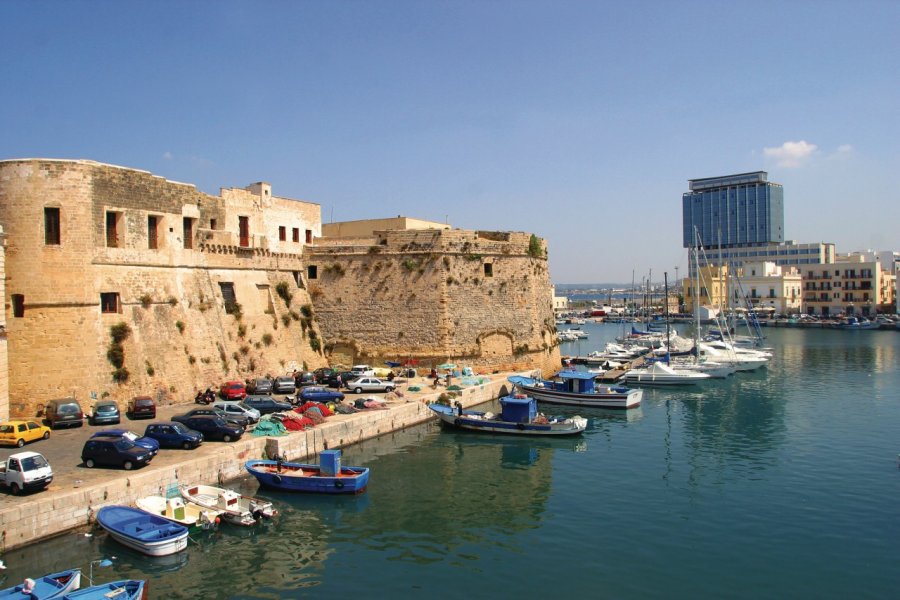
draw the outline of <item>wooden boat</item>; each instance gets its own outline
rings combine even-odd
[[[271,460],[252,460],[245,463],[246,470],[258,480],[261,485],[272,488],[286,491],[333,494],[352,494],[365,492],[369,477],[369,469],[364,467],[342,467],[340,463],[341,450],[327,450],[320,453],[320,465],[296,463]]]
[[[80,589],[60,597],[61,600],[138,600],[144,598],[146,591],[146,582],[143,580],[122,580],[96,585]]]
[[[627,388],[623,386],[597,386],[593,372],[566,370],[558,373],[555,379],[549,380],[520,376],[511,376],[507,378],[517,389],[541,402],[562,405],[626,409],[640,406],[644,390]]]
[[[25,598],[30,598],[38,600],[46,600],[60,598],[65,594],[80,587],[81,569],[71,569],[62,572],[46,575],[34,580],[30,593],[25,590],[26,586],[24,582],[20,584],[0,591],[0,599],[13,598],[19,600]]]
[[[278,513],[270,502],[252,497],[241,495],[234,491],[207,485],[195,485],[191,486],[183,486],[180,491],[184,499],[205,508],[221,511],[221,518],[230,523],[245,526],[255,525],[260,519],[274,517]]]
[[[118,542],[141,553],[151,556],[164,556],[184,550],[187,546],[188,528],[142,510],[126,506],[113,505],[101,508],[96,515],[97,522]]]
[[[135,504],[138,508],[152,514],[160,516],[168,520],[196,530],[201,529],[206,530],[215,528],[220,520],[221,511],[203,507],[191,502],[185,502],[182,497],[168,498],[161,496],[149,496],[135,500]]]
[[[569,418],[555,417],[547,417],[538,413],[536,400],[523,394],[504,396],[500,399],[501,414],[497,415],[490,413],[467,410],[463,410],[458,402],[456,408],[440,404],[430,404],[429,408],[438,415],[444,425],[466,430],[502,434],[529,435],[568,435],[579,434],[587,428],[587,419],[577,416]]]

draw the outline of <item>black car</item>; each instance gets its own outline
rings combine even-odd
[[[246,429],[249,424],[249,419],[243,416],[227,413],[220,409],[212,407],[206,408],[196,408],[182,414],[171,417],[173,421],[185,423],[185,419],[197,416],[217,416],[236,426]]]
[[[279,401],[267,396],[252,395],[245,398],[243,402],[246,405],[259,411],[261,415],[269,414],[277,412],[282,412],[291,410],[292,406],[290,402]]]
[[[318,384],[324,384],[336,371],[335,369],[328,367],[321,367],[313,371],[313,375],[315,380]]]
[[[311,372],[300,372],[295,377],[295,385],[298,390],[304,387],[317,385],[315,375]]]
[[[198,416],[188,417],[178,421],[188,428],[198,432],[203,435],[204,440],[211,440],[218,439],[227,442],[235,441],[239,439],[244,432],[244,428],[236,426],[215,415],[196,415]]]
[[[190,449],[198,447],[203,442],[203,435],[196,431],[190,429],[182,423],[174,422],[166,422],[162,423],[155,423],[148,425],[143,436],[154,439],[159,443],[160,447],[169,448],[179,448]]]
[[[96,436],[86,441],[81,454],[82,461],[87,469],[96,466],[110,466],[121,467],[127,470],[147,465],[152,457],[151,452],[145,448],[138,446],[126,438],[119,436]]]
[[[248,390],[248,392],[261,395],[270,394],[273,392],[273,381],[269,379],[265,378],[260,378],[262,379],[257,379],[252,383],[251,390]]]
[[[334,372],[327,378],[327,386],[340,389],[348,382],[359,377],[351,371],[342,371],[340,372]]]

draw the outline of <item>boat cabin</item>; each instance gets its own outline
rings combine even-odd
[[[522,423],[529,423],[535,419],[537,415],[537,404],[535,399],[521,394],[510,395],[500,399],[502,420],[507,422]]]
[[[592,394],[595,390],[595,375],[589,372],[569,370],[558,372],[557,377],[561,380],[556,383],[554,387],[560,391],[583,394]]]

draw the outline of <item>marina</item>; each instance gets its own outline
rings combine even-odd
[[[265,491],[249,476],[235,487],[242,493],[268,499],[279,509],[279,516],[254,528],[223,527],[174,556],[153,559],[132,553],[101,534],[74,533],[4,554],[6,586],[35,573],[52,573],[114,555],[113,565],[101,570],[105,579],[150,579],[154,597],[262,598],[384,593],[399,598],[463,593],[474,574],[483,594],[534,596],[546,594],[684,598],[780,596],[806,598],[889,598],[900,582],[892,561],[900,548],[896,499],[900,493],[896,424],[900,418],[900,336],[887,330],[854,335],[839,331],[780,329],[766,332],[774,355],[770,367],[683,389],[645,388],[641,407],[629,410],[571,409],[590,421],[582,436],[555,438],[504,437],[442,431],[434,421],[344,448],[345,463],[369,466],[376,475],[365,494],[341,496],[302,495]],[[617,335],[618,326],[587,324],[590,340],[563,345],[563,353],[586,355]],[[520,572],[537,563],[541,566],[525,579]]]

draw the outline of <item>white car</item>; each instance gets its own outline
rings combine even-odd
[[[248,406],[240,401],[217,401],[212,406],[225,412],[229,415],[243,416],[248,418],[251,423],[255,423],[258,422],[261,416],[259,410]]]
[[[358,394],[365,392],[389,392],[394,390],[395,386],[392,382],[373,377],[359,377],[350,381],[345,384],[346,388]]]

